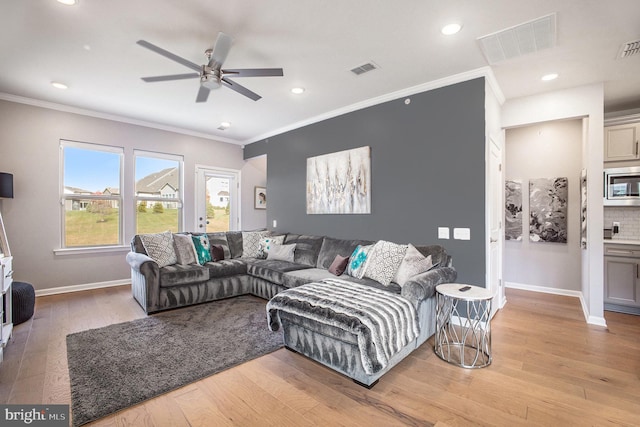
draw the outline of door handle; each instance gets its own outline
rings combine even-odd
[[[490,238],[490,243],[494,243],[498,242],[498,239]]]

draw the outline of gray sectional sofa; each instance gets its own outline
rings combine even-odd
[[[284,244],[296,244],[293,261],[243,257],[243,233],[238,231],[207,233],[210,243],[224,247],[224,260],[202,264],[183,265],[175,264],[161,267],[147,255],[139,235],[131,241],[131,251],[126,258],[131,268],[133,296],[143,309],[149,313],[247,294],[269,300],[282,291],[306,284],[337,277],[328,270],[337,255],[348,257],[358,245],[372,245],[374,241],[343,239],[321,236],[285,234]],[[402,287],[393,282],[386,286],[367,277],[360,278],[343,275],[338,278],[379,289],[405,297],[415,307],[419,325],[419,336],[393,358],[385,368],[374,373],[366,372],[358,357],[357,336],[307,319],[302,320],[288,313],[280,313],[279,320],[284,331],[286,347],[307,356],[348,376],[366,386],[371,386],[382,375],[430,337],[435,331],[435,287],[442,283],[454,282],[457,274],[452,265],[452,258],[441,245],[420,246],[416,245],[416,249],[425,256],[430,255],[435,268],[411,278]]]

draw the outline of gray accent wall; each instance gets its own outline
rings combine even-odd
[[[267,188],[268,194],[267,227],[276,231],[325,235],[342,238],[379,240],[384,239],[399,243],[442,244],[452,254],[454,264],[459,273],[458,281],[485,286],[485,83],[483,77],[387,102],[313,124],[245,146],[244,159],[267,154]],[[371,146],[371,215],[306,215],[306,158],[362,146]],[[468,227],[471,231],[471,240],[437,240],[438,226],[449,227],[453,238],[453,227]],[[277,228],[271,227],[276,219]]]

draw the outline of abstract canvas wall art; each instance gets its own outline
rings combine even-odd
[[[306,205],[308,214],[371,214],[371,170],[370,147],[366,146],[314,157],[307,159]]]
[[[523,226],[522,213],[522,180],[505,180],[505,240],[522,240],[522,230]]]
[[[529,183],[530,199],[530,240],[533,242],[542,242],[567,243],[567,212],[568,190],[568,179],[564,177],[547,179],[545,178],[531,179]]]
[[[586,169],[582,169],[581,174],[580,184],[581,196],[581,214],[580,218],[581,222],[581,249],[587,249],[587,173]]]

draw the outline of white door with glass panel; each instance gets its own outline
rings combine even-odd
[[[239,195],[239,171],[197,166],[196,171],[196,230],[200,232],[212,232],[238,230],[240,226],[238,205]]]

